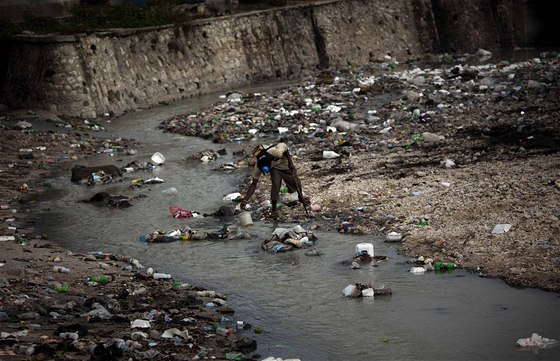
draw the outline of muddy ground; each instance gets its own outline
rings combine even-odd
[[[164,130],[225,142],[256,138],[266,145],[280,138],[288,143],[297,163],[304,192],[311,198],[314,210],[307,217],[301,205],[282,207],[281,219],[346,232],[373,234],[401,233],[403,255],[455,262],[458,266],[485,277],[499,277],[515,287],[532,287],[555,292],[560,292],[560,84],[559,59],[555,54],[545,54],[539,59],[514,64],[504,63],[468,66],[464,58],[444,59],[444,64],[415,66],[413,61],[403,68],[393,59],[383,59],[358,69],[339,69],[320,73],[291,87],[260,94],[230,93],[221,103],[201,113],[179,115],[161,124]],[[0,132],[0,194],[1,236],[15,236],[0,243],[0,358],[4,360],[65,358],[110,360],[124,356],[136,359],[177,359],[261,357],[253,354],[255,326],[236,331],[234,313],[224,296],[205,293],[195,285],[174,284],[172,280],[155,280],[124,255],[80,255],[56,247],[56,241],[34,232],[30,196],[49,187],[46,177],[57,170],[70,174],[68,161],[81,159],[103,148],[133,149],[137,142],[129,139],[104,140],[102,128],[82,120],[62,120],[47,113],[23,111],[3,113]],[[268,198],[268,179],[264,177],[250,205],[256,211]],[[88,284],[88,276],[110,275],[107,284]],[[150,328],[133,328],[130,322],[137,319],[150,320]],[[512,225],[506,233],[492,234],[497,224]],[[322,151],[334,151],[340,156],[326,160]],[[218,326],[229,330],[230,336],[215,333]],[[269,216],[267,210],[254,213],[254,219]],[[68,267],[69,273],[55,272],[54,266]],[[169,338],[161,337],[166,330],[176,332]],[[248,170],[247,177],[240,190],[245,190],[250,180]],[[247,160],[247,154],[239,154],[239,161]]]

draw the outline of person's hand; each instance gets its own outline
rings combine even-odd
[[[298,201],[299,200],[303,205],[307,207],[311,202],[310,201],[308,197],[304,196],[300,197],[299,197]]]
[[[246,199],[245,195],[241,195],[239,198],[239,200],[240,202],[244,202]]]

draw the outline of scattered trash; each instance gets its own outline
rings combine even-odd
[[[446,158],[440,164],[446,168],[452,168],[456,166],[456,164],[453,160]]]
[[[60,273],[68,273],[71,271],[68,268],[59,266],[55,266],[54,265],[53,270]]]
[[[558,340],[546,338],[541,336],[536,333],[532,333],[531,337],[518,339],[516,343],[518,345],[525,348],[550,348],[554,347],[558,345]]]
[[[374,257],[374,247],[372,243],[360,243],[356,245],[355,249],[356,255],[363,255],[364,253],[370,256],[370,257]]]
[[[332,159],[340,157],[340,154],[337,153],[333,151],[323,151],[323,158],[326,159]]]
[[[131,328],[151,328],[150,321],[139,319],[137,319],[131,322]]]
[[[284,228],[276,228],[270,237],[262,242],[261,246],[264,250],[268,250],[274,253],[286,252],[295,249],[310,247],[315,245],[316,236],[310,231],[305,230],[299,224],[290,229]]]
[[[101,276],[93,276],[88,278],[88,284],[91,285],[104,284],[108,283],[112,281],[112,277],[111,276],[103,275]]]
[[[343,221],[338,227],[338,231],[341,233],[352,233],[353,229],[354,229],[355,225],[353,221]]]
[[[13,236],[0,236],[0,242],[15,241],[15,237]]]
[[[143,181],[144,184],[157,184],[164,183],[164,180],[160,178],[156,177],[155,177]]]
[[[239,213],[238,217],[240,224],[240,225],[244,227],[253,225],[253,221],[251,215],[251,213],[247,211],[242,211],[244,212]]]
[[[507,233],[512,227],[512,225],[510,224],[497,224],[492,231],[492,234],[500,234]]]
[[[165,157],[160,153],[159,152],[155,152],[152,156],[151,159],[155,164],[160,165],[164,163],[165,161]]]
[[[240,197],[241,197],[241,193],[237,192],[235,193],[231,193],[223,197],[223,201],[239,201]]]
[[[391,232],[386,235],[385,240],[387,242],[400,242],[402,239],[402,234],[395,232]]]
[[[187,226],[183,227],[185,228],[164,232],[157,230],[149,234],[146,234],[139,237],[140,241],[151,243],[163,243],[174,242],[180,240],[187,240],[192,239],[192,235],[195,233]]]
[[[384,285],[378,286],[380,287],[375,287],[371,284],[364,285],[364,284],[357,283],[355,284],[351,284],[347,286],[343,289],[343,293],[345,297],[353,298],[366,297],[383,296],[392,294],[392,290]]]
[[[422,274],[426,272],[426,268],[422,267],[412,267],[409,271],[410,273],[417,274]]]
[[[161,336],[163,338],[173,338],[176,336],[178,336],[186,340],[191,338],[193,338],[189,336],[189,334],[188,330],[186,330],[180,331],[180,330],[176,328],[173,328],[165,330]]]
[[[154,279],[170,279],[173,277],[169,274],[161,273],[154,273],[153,276]]]
[[[184,218],[190,218],[194,217],[194,214],[191,212],[179,207],[175,206],[170,206],[169,209],[170,214],[175,218],[181,219]]]
[[[178,193],[178,190],[174,187],[170,187],[170,188],[163,190],[162,193],[169,195],[174,195]]]
[[[107,165],[88,167],[78,165],[72,168],[71,182],[76,183],[80,183],[90,185],[103,184],[122,180],[122,171],[117,167],[113,165]]]

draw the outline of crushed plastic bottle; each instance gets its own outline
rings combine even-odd
[[[89,283],[102,284],[108,283],[112,281],[112,279],[110,276],[104,275],[100,275],[102,276],[93,276],[88,278],[88,281]]]
[[[55,266],[54,265],[53,270],[60,273],[68,273],[71,271],[68,268],[60,266]]]

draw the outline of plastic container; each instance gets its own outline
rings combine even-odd
[[[365,250],[370,257],[374,257],[374,249],[373,244],[369,243],[361,243],[356,245],[356,254],[362,253]]]
[[[433,267],[437,270],[451,270],[455,269],[455,264],[451,262],[443,262],[437,261],[433,263]]]
[[[106,275],[101,275],[103,276],[93,276],[88,278],[88,281],[91,282],[95,282],[101,284],[103,284],[111,282],[111,277]]]
[[[251,215],[251,213],[247,211],[243,211],[245,212],[241,212],[238,216],[239,221],[242,227],[243,226],[249,226],[253,225],[253,221]]]
[[[333,151],[323,151],[323,159],[331,159],[340,157],[341,156],[337,153]]]
[[[348,297],[352,297],[352,296],[356,290],[356,286],[353,284],[346,286],[343,290],[343,292],[344,296]]]
[[[417,274],[424,274],[426,271],[427,270],[423,267],[413,267],[410,269],[410,273]]]
[[[54,265],[53,270],[60,273],[68,273],[71,271],[68,268],[59,266],[55,266]]]
[[[386,235],[385,241],[388,242],[398,242],[402,241],[402,234],[395,232],[390,232],[390,233]]]
[[[161,153],[157,152],[152,155],[151,159],[154,163],[160,165],[158,164],[162,164],[165,162],[165,158]]]
[[[216,330],[216,334],[219,335],[227,337],[228,336],[231,334],[230,330],[226,328],[220,327],[219,326]]]
[[[153,276],[154,279],[170,279],[171,277],[171,275],[170,274],[160,273],[154,273]]]

